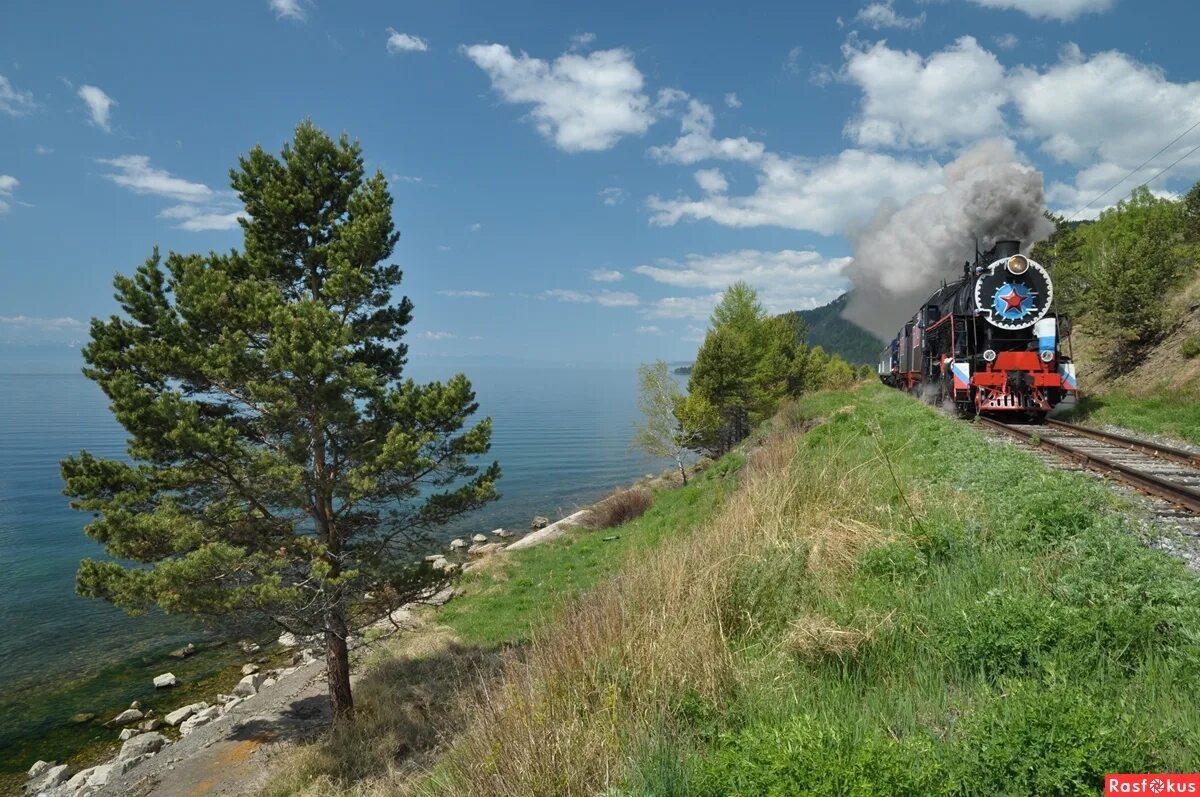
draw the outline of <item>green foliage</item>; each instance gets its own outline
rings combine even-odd
[[[851,364],[866,364],[871,366],[873,374],[873,364],[877,361],[884,344],[875,335],[846,319],[842,315],[852,295],[848,292],[826,305],[810,310],[796,311],[786,314],[798,316],[805,324],[807,328],[805,339],[810,346],[820,346],[825,350],[841,357]]]
[[[1184,341],[1181,345],[1180,352],[1185,359],[1190,359],[1194,358],[1200,354],[1200,336],[1192,336]]]
[[[672,377],[667,363],[659,359],[656,363],[639,365],[639,391],[637,404],[644,420],[637,424],[632,445],[655,457],[674,460],[684,484],[688,483],[685,463],[686,453],[699,433],[685,431],[677,412],[684,400],[683,392]],[[705,428],[705,421],[698,420],[693,428]],[[703,411],[704,407],[697,405],[692,411]]]
[[[1072,227],[1057,219],[1058,228],[1052,238],[1036,247],[1033,254],[1052,269],[1059,307],[1074,315],[1091,315],[1095,331],[1110,342],[1109,366],[1122,371],[1147,347],[1159,341],[1173,322],[1168,299],[1172,288],[1195,271],[1197,259],[1197,233],[1195,188],[1184,201],[1156,197],[1143,185],[1115,207],[1104,212],[1096,222]]]
[[[691,446],[720,456],[746,437],[750,430],[772,415],[786,398],[798,396],[806,391],[826,387],[847,387],[857,380],[856,370],[838,356],[828,357],[819,346],[810,350],[804,340],[808,329],[795,312],[772,318],[758,301],[755,290],[741,281],[729,288],[712,314],[712,325],[692,367],[687,397],[677,405],[676,414]]]
[[[1138,431],[1154,434],[1165,434],[1200,446],[1200,401],[1197,396],[1186,392],[1161,393],[1150,397],[1136,397],[1115,389],[1100,396],[1092,394],[1083,396],[1065,419],[1100,424],[1111,424]]]
[[[491,419],[467,423],[478,408],[466,377],[422,385],[402,378],[407,351],[402,339],[413,309],[408,299],[392,300],[402,272],[386,262],[397,241],[384,174],[365,175],[360,147],[343,136],[337,142],[306,121],[277,157],[258,146],[240,160],[230,179],[248,212],[243,252],[153,255],[132,274],[115,277],[116,297],[124,314],[92,321],[85,374],[99,384],[128,436],[129,460],[102,460],[85,451],[62,462],[61,470],[73,507],[94,514],[86,530],[115,559],[83,561],[76,581],[80,592],[137,612],[155,607],[208,620],[231,615],[260,617],[299,633],[326,632],[328,644],[343,644],[348,625],[391,606],[363,607],[361,596],[371,593],[382,602],[413,594],[432,578],[426,567],[415,565],[423,532],[496,498],[497,464],[480,469],[468,461],[490,449]]]

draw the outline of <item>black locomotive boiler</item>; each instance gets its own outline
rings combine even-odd
[[[1069,354],[1069,321],[1053,312],[1053,283],[1045,268],[1020,252],[1020,241],[1004,240],[964,265],[962,278],[935,291],[883,351],[878,370],[883,383],[941,402],[952,402],[962,415],[1006,413],[1043,417],[1065,398],[1077,392],[1076,370]]]

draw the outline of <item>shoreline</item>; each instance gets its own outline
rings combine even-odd
[[[281,645],[279,640],[259,644],[259,652],[247,655],[233,640],[215,640],[185,659],[171,659],[163,656],[136,664],[137,676],[150,685],[152,676],[145,675],[152,670],[186,671],[190,659],[197,665],[206,665],[209,674],[172,689],[140,688],[149,695],[138,702],[149,711],[145,718],[165,717],[184,705],[202,704],[208,709],[217,709],[210,720],[223,719],[244,700],[234,701],[227,709],[221,701],[243,676],[241,667],[259,661],[260,672],[269,677],[264,693],[321,663],[320,650],[312,650],[313,639],[304,639],[296,645]],[[96,716],[81,724],[91,738],[87,739],[71,725],[59,724],[36,736],[22,738],[26,742],[8,756],[12,764],[36,756],[20,769],[10,768],[0,774],[0,792],[17,794],[43,779],[51,767],[43,766],[37,778],[29,778],[29,771],[43,762],[60,768],[54,785],[33,793],[69,797],[104,793],[105,782],[96,783],[97,771],[106,778],[114,771],[130,765],[129,775],[136,774],[118,736],[119,728],[107,727],[104,720],[121,713],[122,706],[108,705],[95,712]],[[559,537],[581,524],[596,501],[553,522],[537,516],[529,531],[518,533],[499,528],[489,533],[441,542],[441,551],[424,557],[445,574],[441,590],[426,601],[403,606],[358,633],[358,647],[376,641],[371,632],[385,636],[403,627],[413,610],[429,604],[440,606],[452,597],[454,576],[498,553],[531,547]],[[137,734],[130,740],[167,731],[163,749],[171,749],[182,738],[172,729],[159,728]],[[49,746],[44,743],[56,737],[72,737],[81,744],[68,755],[55,759],[53,753],[64,754],[71,741]],[[128,676],[128,661],[105,669],[90,681],[118,671]],[[281,655],[295,650],[291,666],[281,666]],[[636,485],[658,478],[648,474],[635,480]],[[591,491],[604,495],[620,486]],[[80,772],[88,772],[92,782],[76,777]],[[53,693],[44,700],[54,700]],[[60,761],[70,768],[59,767]]]

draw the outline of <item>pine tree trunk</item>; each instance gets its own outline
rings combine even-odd
[[[326,648],[327,682],[334,723],[353,718],[353,699],[350,680],[350,667],[348,655],[346,623],[340,610],[331,610],[326,617]]]

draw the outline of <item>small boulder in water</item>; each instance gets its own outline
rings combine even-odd
[[[464,540],[460,538],[452,540],[449,544],[449,548],[452,550],[459,550],[467,548],[469,544]]]
[[[135,708],[131,708],[121,713],[109,721],[108,725],[113,726],[120,726],[125,725],[142,720],[144,716],[143,712]]]
[[[475,534],[472,538],[472,542],[479,544],[488,543],[488,538],[483,534]]]
[[[89,712],[81,712],[73,715],[72,716],[69,721],[72,724],[82,724],[90,722],[96,718],[96,714]]]
[[[172,651],[168,654],[171,658],[182,659],[195,654],[196,648],[193,643],[188,643],[187,645]]]
[[[502,539],[506,539],[510,538],[514,536],[513,532],[507,530],[503,528],[500,528],[493,531],[492,534],[496,537]]]
[[[258,672],[260,668],[259,665],[252,663],[247,663],[241,667],[241,672],[242,676],[251,675]]]
[[[172,673],[168,672],[154,677],[153,684],[155,688],[172,688],[180,685],[180,679]]]
[[[550,520],[543,516],[537,516],[531,521],[530,528],[535,531],[544,528],[550,524]]]

